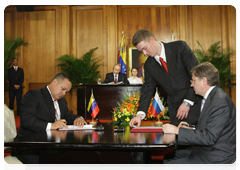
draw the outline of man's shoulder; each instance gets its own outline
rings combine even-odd
[[[185,41],[181,40],[176,40],[178,41],[166,42],[168,43],[162,42],[164,45],[169,45],[170,46],[175,45],[173,46],[178,45],[183,45],[187,44]]]

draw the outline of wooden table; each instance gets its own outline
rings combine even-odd
[[[166,153],[174,150],[175,146],[175,134],[153,133],[130,133],[130,126],[126,126],[124,132],[114,132],[114,126],[107,124],[103,124],[104,127],[104,131],[89,130],[75,131],[64,131],[52,130],[49,137],[46,132],[26,137],[16,137],[13,141],[5,142],[3,146],[19,147],[40,148],[40,163],[47,164],[118,164],[125,164],[129,163],[133,164],[146,163],[151,163],[151,157],[152,153],[160,152]],[[143,121],[142,126],[146,126],[153,125],[153,123],[144,123]]]
[[[93,91],[94,97],[100,109],[100,111],[98,115],[97,116],[98,119],[112,119],[112,115],[113,107],[117,107],[118,106],[117,102],[123,102],[123,96],[126,94],[130,95],[132,91],[134,93],[137,91],[141,92],[142,85],[124,85],[126,84],[119,85],[99,84],[85,84],[83,85],[78,85],[77,88],[77,107],[78,115],[84,116],[83,117],[87,120],[91,120],[92,118],[88,112],[87,109],[89,101],[91,95],[91,91]],[[157,85],[161,97],[164,97],[164,102],[168,101],[167,100],[167,94],[160,85]],[[155,92],[152,95],[154,96]]]

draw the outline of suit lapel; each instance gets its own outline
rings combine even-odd
[[[199,119],[201,119],[202,115],[205,114],[206,114],[206,110],[207,110],[210,104],[212,99],[215,94],[219,89],[219,88],[217,85],[216,87],[212,89],[212,90],[208,96],[206,100],[203,108],[201,113],[200,114],[200,115]]]
[[[42,93],[45,100],[46,101],[44,101],[47,106],[48,107],[51,114],[52,114],[51,118],[52,118],[54,123],[55,119],[55,110],[53,101],[51,96],[46,86],[43,88],[42,89]]]

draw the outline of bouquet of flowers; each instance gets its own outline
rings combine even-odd
[[[111,122],[108,122],[116,125],[118,125],[120,121],[122,121],[121,125],[124,126],[129,125],[130,120],[136,115],[138,108],[139,104],[138,104],[140,96],[140,94],[137,90],[136,93],[131,92],[131,94],[130,95],[126,94],[123,97],[123,101],[122,103],[118,102],[118,106],[114,108],[113,109],[112,114],[113,112],[113,117]],[[158,117],[154,117],[151,112],[151,109],[154,96],[151,101],[151,103],[149,107],[148,112],[145,119],[143,120],[157,120]],[[161,119],[169,120],[169,118],[166,114],[168,110],[168,107],[165,107],[165,110],[161,112],[158,116],[160,116],[160,120]],[[161,98],[161,99],[163,103],[163,98]]]

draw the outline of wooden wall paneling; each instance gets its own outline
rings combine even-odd
[[[192,21],[193,19],[193,41],[194,41],[193,45],[193,49],[200,48],[196,41],[198,40],[201,44],[204,49],[208,49],[208,47],[212,44],[218,41],[222,41],[221,30],[221,25],[220,10],[220,6],[213,6],[207,5],[209,6],[203,5],[205,6],[193,6],[192,15],[193,13]]]
[[[179,6],[175,5],[174,5],[170,7],[170,17],[171,29],[171,33],[174,33],[174,40],[179,40],[179,27],[178,16]]]
[[[117,24],[117,9],[118,9],[116,5],[105,5],[103,8],[103,39],[104,37],[103,41],[104,47],[103,45],[104,51],[104,56],[103,61],[104,63],[102,75],[102,81],[106,80],[105,79],[106,73],[111,72],[112,72],[113,65],[117,63],[118,51],[119,46],[117,42]]]
[[[231,62],[232,71],[235,75],[236,73],[236,8],[233,6],[229,6],[231,5],[227,6],[228,16],[228,21],[229,21],[227,25],[229,28],[228,27],[229,33],[229,47],[231,47],[234,52],[234,54],[230,56],[230,60],[232,63]],[[235,86],[231,88],[231,97],[235,104],[236,107],[236,86]],[[236,84],[236,81],[235,82]]]
[[[14,33],[15,32],[14,29],[14,22],[15,18],[14,17],[14,13],[15,7],[13,6],[7,6],[4,11],[4,34],[5,32],[8,36],[12,37],[10,36],[15,36]]]

